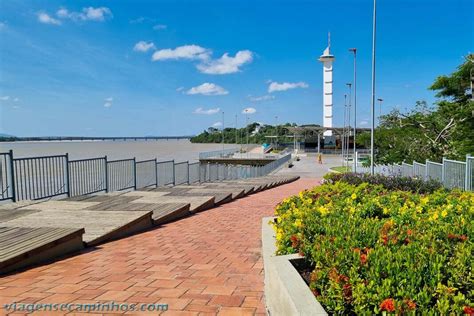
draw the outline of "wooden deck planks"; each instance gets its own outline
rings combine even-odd
[[[46,228],[42,227],[36,228],[14,227],[0,227],[0,275],[30,264],[36,264],[83,248],[82,237],[85,229],[51,228]]]
[[[59,227],[66,228],[84,228],[85,232],[83,237],[85,242],[89,244],[95,244],[98,242],[116,238],[122,235],[121,229],[125,231],[135,224],[142,224],[148,220],[150,228],[151,226],[151,211],[137,211],[133,212],[125,211],[101,211],[79,210],[70,211],[56,210],[42,210],[44,211],[34,213],[5,222],[0,223],[2,226],[11,227],[24,227],[35,228],[46,227],[55,228]]]

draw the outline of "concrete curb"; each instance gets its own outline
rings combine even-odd
[[[294,267],[290,261],[303,258],[297,254],[280,256],[276,256],[276,243],[274,230],[269,223],[275,219],[275,217],[266,217],[262,219],[262,249],[264,265],[265,281],[264,279],[265,286],[264,290],[267,315],[327,315],[327,313],[316,299],[305,282]]]

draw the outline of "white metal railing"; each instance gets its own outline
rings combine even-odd
[[[474,191],[474,157],[467,155],[466,157],[466,161],[459,161],[443,158],[442,163],[426,160],[425,164],[414,161],[412,165],[402,162],[401,164],[383,165],[374,165],[374,171],[377,174],[381,174],[389,176],[397,176],[412,177],[425,180],[435,180],[441,182],[443,186],[450,189],[457,188],[472,191]],[[371,173],[370,167],[365,167],[358,163],[356,169],[353,163],[352,171],[356,170],[359,173]]]
[[[214,158],[219,158],[232,156],[235,153],[239,151],[239,149],[237,148],[232,148],[230,149],[219,150],[213,151],[203,152],[199,153],[199,159]]]

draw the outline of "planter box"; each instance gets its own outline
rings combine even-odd
[[[297,260],[304,260],[299,254],[276,256],[276,242],[274,230],[269,222],[274,220],[274,217],[266,217],[262,219],[262,250],[264,263],[265,283],[265,300],[267,311],[269,315],[328,315],[310,290],[308,286],[290,261]]]

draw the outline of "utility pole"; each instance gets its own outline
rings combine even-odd
[[[354,73],[353,77],[354,85],[354,130],[353,135],[354,149],[353,154],[354,152],[354,157],[356,157],[356,135],[357,115],[357,76],[356,57],[357,49],[355,48],[350,48],[349,51],[353,52],[354,58]],[[357,170],[357,161],[355,161],[354,166],[354,172],[358,171]]]

